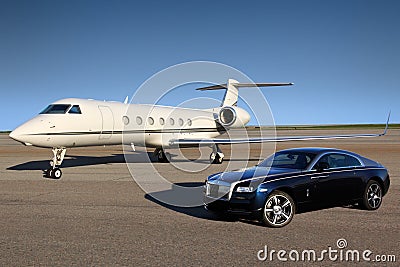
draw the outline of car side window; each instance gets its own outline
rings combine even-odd
[[[346,155],[345,156],[345,162],[346,166],[351,166],[353,167],[362,166],[361,162],[356,158],[352,156]]]
[[[317,170],[317,166],[318,166],[322,165],[319,163],[327,164],[324,166],[328,166],[328,169],[336,168],[340,168],[351,167],[361,166],[361,165],[360,161],[356,158],[352,156],[343,154],[337,154],[331,153],[333,154],[329,154],[325,155],[314,165],[313,170]]]
[[[325,155],[321,157],[318,161],[313,167],[312,169],[315,170],[317,170],[318,166],[322,166],[321,162],[322,164],[323,162],[324,166],[327,166],[329,170],[330,167],[331,168],[330,164],[329,163],[329,156],[331,155]]]

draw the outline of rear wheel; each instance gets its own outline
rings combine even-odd
[[[223,160],[223,158],[219,153],[215,153],[213,151],[210,155],[210,160],[211,164],[222,164]]]
[[[382,196],[383,196],[382,192],[382,188],[380,184],[376,181],[374,180],[370,180],[367,184],[363,197],[363,205],[365,209],[370,210],[375,210],[379,208],[382,202]]]
[[[165,152],[162,150],[160,150],[157,155],[158,159],[159,162],[162,163],[169,163],[171,158],[171,157],[170,153],[166,152]]]
[[[295,204],[292,198],[287,193],[279,191],[275,191],[269,196],[265,202],[262,214],[262,222],[267,226],[276,228],[285,226],[285,225],[289,224],[293,217],[295,212]]]

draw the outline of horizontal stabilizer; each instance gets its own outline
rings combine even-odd
[[[237,105],[239,88],[252,87],[265,87],[282,86],[286,86],[293,85],[293,83],[240,83],[237,81],[233,79],[228,79],[228,82],[225,84],[216,85],[195,89],[198,90],[202,91],[213,90],[219,90],[223,89],[226,90],[224,98],[221,104],[222,108],[224,106],[235,106]]]
[[[239,88],[240,87],[264,87],[283,86],[289,86],[294,84],[292,83],[231,83],[231,85],[232,85]],[[198,88],[196,90],[204,91],[209,90],[215,90],[226,89],[228,88],[228,84],[221,84],[219,85],[210,86],[206,87]]]

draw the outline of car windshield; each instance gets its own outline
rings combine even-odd
[[[278,152],[269,157],[263,161],[257,166],[262,167],[270,167],[281,168],[296,169],[300,169],[305,170],[311,161],[315,158],[316,154],[312,153],[301,152],[295,151],[287,151],[283,152]]]
[[[50,105],[39,114],[65,114],[71,105],[67,104],[53,104],[51,105]]]

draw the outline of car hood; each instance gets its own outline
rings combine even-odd
[[[213,181],[217,181],[221,182],[232,183],[258,177],[263,178],[268,178],[268,176],[288,173],[299,172],[302,170],[294,169],[278,168],[256,167],[252,167],[250,168],[242,169],[234,171],[228,172],[223,172],[212,175],[208,177],[208,181],[212,182]]]

